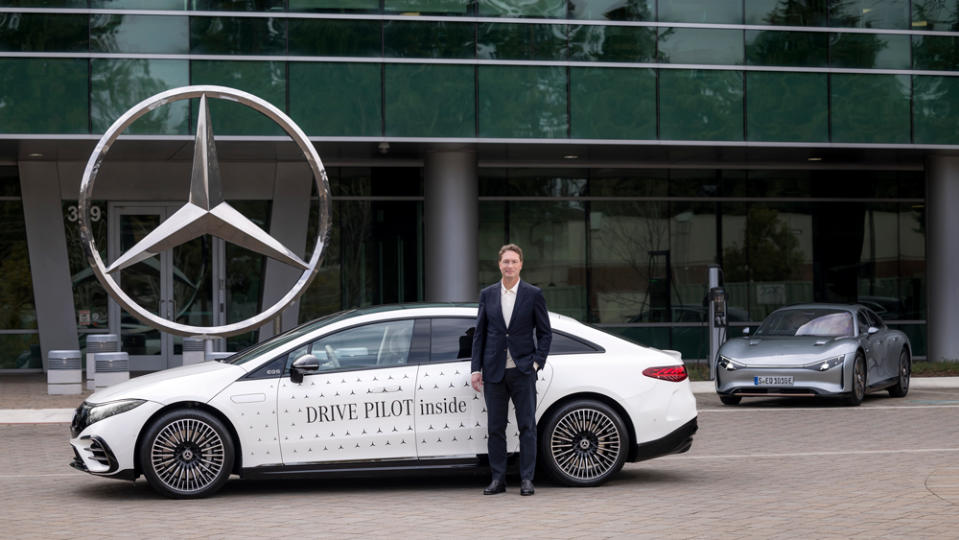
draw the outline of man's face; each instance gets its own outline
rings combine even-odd
[[[518,253],[511,250],[506,250],[501,256],[499,262],[499,268],[504,279],[511,280],[518,277],[522,268],[522,262]]]

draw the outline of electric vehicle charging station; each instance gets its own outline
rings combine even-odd
[[[708,356],[710,380],[715,380],[719,348],[726,341],[727,317],[726,307],[727,297],[722,281],[722,269],[717,265],[710,265],[707,270],[707,285],[709,289],[708,298],[708,315],[707,319],[708,329]]]

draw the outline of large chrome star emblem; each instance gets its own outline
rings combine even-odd
[[[299,127],[281,111],[266,101],[242,91],[218,86],[188,86],[160,93],[137,104],[118,119],[101,138],[88,161],[81,185],[79,201],[81,235],[88,259],[94,272],[113,299],[143,322],[155,328],[180,335],[222,337],[239,334],[261,326],[277,315],[304,292],[318,269],[330,230],[330,200],[328,180],[321,162],[313,146]],[[111,145],[124,130],[139,117],[160,106],[176,101],[191,98],[200,98],[189,198],[182,207],[106,268],[103,263],[91,234],[89,210],[95,178]],[[120,287],[112,274],[196,238],[208,234],[292,266],[303,271],[293,288],[275,304],[249,319],[228,325],[209,327],[200,327],[181,324],[158,316],[134,302]],[[207,98],[227,99],[251,107],[278,123],[300,148],[313,171],[317,189],[320,220],[317,242],[309,261],[305,261],[223,200],[222,185]]]

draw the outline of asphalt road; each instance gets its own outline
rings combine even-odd
[[[198,538],[330,537],[335,538],[475,537],[508,538],[959,538],[959,389],[913,390],[905,399],[891,399],[882,394],[868,397],[861,407],[850,408],[838,404],[777,399],[745,400],[741,406],[725,407],[712,395],[700,394],[700,430],[689,453],[626,466],[618,476],[601,488],[573,489],[537,482],[537,496],[520,498],[515,481],[506,494],[484,498],[485,476],[467,474],[355,480],[250,482],[233,480],[214,498],[195,501],[172,501],[155,495],[142,479],[134,483],[96,478],[67,468],[72,457],[66,424],[0,424],[0,538]]]

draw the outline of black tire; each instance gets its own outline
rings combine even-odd
[[[866,371],[865,358],[861,352],[857,352],[854,362],[852,373],[852,387],[850,392],[845,399],[846,404],[852,406],[856,406],[860,405],[864,398],[866,385]]]
[[[143,436],[139,450],[139,457],[143,473],[152,488],[165,496],[178,499],[206,497],[218,491],[229,478],[233,468],[235,453],[233,441],[228,430],[218,418],[205,411],[194,409],[180,409],[167,412],[150,424]]]
[[[720,395],[719,397],[721,402],[725,405],[739,405],[743,397],[735,395]]]
[[[890,396],[897,398],[905,397],[908,393],[911,376],[911,359],[908,352],[905,348],[900,351],[898,370],[898,379],[896,384],[888,389]]]
[[[601,402],[590,400],[578,400],[563,405],[553,412],[546,421],[539,443],[541,464],[546,473],[554,480],[567,486],[588,487],[600,485],[621,469],[626,459],[630,446],[629,434],[621,417],[614,409]]]

